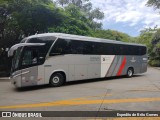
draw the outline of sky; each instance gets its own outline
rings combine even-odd
[[[110,29],[119,31],[125,33],[130,34],[128,35],[133,36],[135,37],[139,35],[141,30],[145,29],[150,27],[153,28],[156,26],[160,27],[160,14],[151,7],[148,7],[146,6],[147,0],[91,0],[92,3],[94,8],[98,7],[103,12],[104,12],[105,17],[104,18],[101,22],[103,23],[103,29]]]

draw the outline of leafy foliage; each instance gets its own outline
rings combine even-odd
[[[8,47],[18,42],[22,37],[34,34],[38,32],[40,33],[42,32],[46,32],[48,27],[53,25],[55,21],[59,21],[56,19],[52,19],[56,16],[53,15],[57,14],[54,6],[51,7],[52,2],[48,0],[47,1],[41,0],[32,0],[34,1],[28,0],[10,0],[10,1],[3,3],[0,4],[1,11],[2,11],[0,15],[1,20],[0,23],[2,27],[1,28],[0,30],[1,38],[2,43],[1,41],[0,47],[4,46],[5,45]]]
[[[158,29],[154,35],[152,41],[152,49],[150,57],[151,57],[151,60],[156,60],[160,62],[160,29]]]
[[[124,41],[130,41],[131,37],[123,33],[121,33],[116,31],[108,30],[101,30],[102,23],[96,22],[96,20],[100,20],[103,19],[104,15],[98,8],[93,9],[90,0],[57,0],[57,4],[51,0],[3,0],[0,4],[0,26],[1,24],[0,31],[0,48],[3,47],[3,48],[10,47],[14,44],[18,43],[24,37],[38,33],[57,32],[73,34],[90,36],[110,39]],[[59,7],[60,4],[63,7]]]
[[[124,33],[119,32],[114,30],[97,30],[93,32],[93,37],[96,37],[101,38],[114,40],[128,42],[133,42],[134,40],[134,38],[129,36],[130,35],[128,35]]]
[[[152,44],[151,44],[154,33],[154,30],[150,29],[143,29],[145,30],[141,31],[141,33],[139,37],[137,37],[136,42],[137,43],[146,45],[148,49],[148,53],[149,55],[152,49]]]
[[[160,67],[160,61],[158,60],[150,60],[149,63],[150,65],[156,67]]]
[[[154,32],[151,42],[150,46],[151,44],[150,51],[150,60],[149,64],[153,66],[159,66],[160,68],[160,29],[156,29],[156,31],[154,28]],[[147,5],[147,6],[152,7],[157,10],[160,10],[160,1],[158,0],[148,0]]]
[[[148,0],[147,5],[147,6],[152,7],[154,7],[156,9],[160,9],[160,1],[158,0]]]
[[[62,6],[63,8],[64,6],[65,11],[71,15],[71,17],[78,19],[77,18],[77,14],[76,14],[77,12],[79,16],[81,14],[85,21],[87,18],[88,22],[87,20],[86,24],[93,29],[97,29],[101,28],[102,24],[95,21],[96,20],[100,20],[104,18],[104,13],[100,11],[100,9],[98,8],[92,9],[92,5],[90,1],[91,0],[56,0],[58,4]]]

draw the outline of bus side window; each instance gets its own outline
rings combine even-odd
[[[25,51],[24,55],[22,59],[22,66],[31,65],[32,61],[32,51],[27,51],[29,50]]]
[[[64,39],[58,39],[57,41],[51,50],[50,55],[51,56],[57,55],[66,54],[67,51],[68,41]]]
[[[37,65],[38,61],[38,51],[35,49],[31,49],[29,48],[25,50],[22,60],[22,68],[24,66],[28,66],[29,67],[30,66]]]
[[[92,55],[93,53],[93,42],[85,41],[83,45],[83,54]]]
[[[68,46],[69,51],[70,49],[69,53],[72,54],[83,54],[83,42],[81,41],[75,40],[71,40],[71,41]]]
[[[139,55],[145,55],[147,50],[146,51],[146,47],[139,47]]]

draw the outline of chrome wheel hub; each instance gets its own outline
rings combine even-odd
[[[132,70],[129,70],[128,73],[129,76],[132,76],[133,72],[132,74]]]
[[[52,81],[54,82],[52,83],[58,83],[59,81],[59,77],[55,77],[57,76],[53,77]]]

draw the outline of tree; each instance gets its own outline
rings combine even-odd
[[[96,20],[102,20],[104,17],[104,13],[99,10],[101,9],[97,8],[93,9],[92,6],[92,2],[91,4],[90,0],[57,0],[57,3],[61,5],[64,9],[65,11],[69,13],[72,17],[77,18],[77,14],[76,13],[78,9],[78,12],[82,15],[85,20],[87,20],[86,23],[86,25],[93,29],[100,29],[102,25],[101,23],[96,22]],[[64,6],[65,4],[65,8]]]
[[[150,29],[145,29],[141,31],[141,33],[139,37],[137,37],[136,43],[145,44],[147,46],[148,50],[148,54],[150,54],[152,49],[152,44],[151,44],[155,31],[154,29],[148,28]]]
[[[149,61],[150,65],[155,66],[159,66],[160,68],[160,29],[158,29],[154,35],[152,39],[152,43],[151,41],[152,45],[152,48],[150,54],[150,63]]]
[[[159,66],[160,68],[160,29],[156,29],[154,34],[153,35],[152,41],[151,44],[152,42],[151,47],[150,56],[150,60],[149,64],[153,66]],[[155,7],[153,8],[159,10],[160,8],[160,1],[158,0],[148,0],[147,5],[147,6],[151,7]]]
[[[86,24],[90,23],[89,19],[86,18],[84,14],[80,9],[80,8],[72,4],[66,6],[65,10],[55,5],[52,0],[9,0],[11,1],[6,1],[1,4],[2,7],[0,7],[1,11],[0,12],[1,17],[0,22],[1,26],[0,31],[1,38],[0,47],[4,46],[5,44],[5,47],[10,47],[14,44],[19,43],[21,39],[27,36],[32,35],[37,33],[58,32],[63,32],[72,34],[85,35],[91,35],[91,28]]]
[[[147,5],[147,6],[152,7],[154,7],[156,9],[160,9],[160,1],[158,0],[148,0]]]
[[[71,4],[77,6],[78,8],[83,9],[91,8],[92,4],[91,4],[90,0],[57,0],[55,1],[63,7],[65,4],[67,6]],[[90,7],[89,8],[89,6],[90,6]],[[91,10],[92,9],[90,9],[90,10]]]
[[[57,3],[60,4],[63,8],[64,5],[69,3],[69,0],[58,0]]]
[[[101,9],[97,8],[93,10],[92,10],[89,15],[89,19],[91,20],[98,19],[100,20],[104,18],[104,13],[100,12],[100,10]]]
[[[62,18],[58,16],[61,16],[59,11],[58,8],[57,9],[51,0],[11,0],[8,3],[7,1],[0,4],[0,17],[1,15],[0,23],[2,27],[0,27],[1,42],[0,47],[4,46],[9,47],[16,43],[17,43],[25,36],[34,35],[32,34],[48,32],[48,28],[52,26],[60,24]]]
[[[128,42],[132,42],[132,40],[133,38],[128,35],[124,33],[119,32],[114,30],[95,30],[97,31],[93,31],[93,37],[96,37],[101,38],[114,40]]]
[[[1,40],[4,38],[4,32],[7,22],[9,18],[9,14],[7,8],[7,1],[3,1],[5,0],[1,1],[0,6],[0,43],[1,41],[0,47],[0,49],[4,41]]]
[[[86,25],[84,22],[78,19],[67,17],[69,16],[65,16],[63,17],[63,21],[60,25],[50,28],[49,31],[52,32],[58,32],[71,34],[80,35],[90,36],[91,34],[91,29],[87,26]]]

